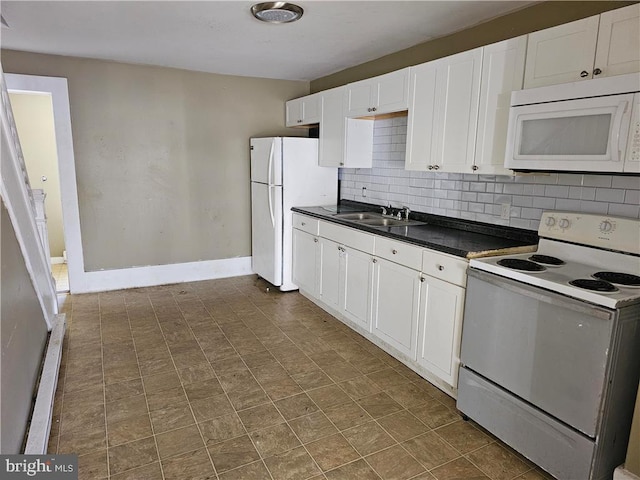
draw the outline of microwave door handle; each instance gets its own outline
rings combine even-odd
[[[628,107],[629,103],[628,101],[620,101],[614,118],[613,131],[615,134],[615,142],[616,148],[612,152],[612,161],[619,162],[621,158],[622,154],[622,149],[623,147],[620,143],[621,139],[620,130],[622,120],[625,113]]]

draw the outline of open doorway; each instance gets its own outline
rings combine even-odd
[[[69,292],[69,285],[62,215],[62,204],[52,98],[50,93],[9,91],[9,96],[31,188],[35,191],[41,190],[44,195],[44,207],[46,214],[46,232],[44,241],[48,244],[45,249],[49,254],[52,273],[55,281],[57,294]]]
[[[70,105],[66,78],[4,73],[4,77],[10,96],[18,95],[16,102],[27,99],[39,98],[42,103],[49,103],[51,117],[43,121],[53,126],[54,138],[48,142],[54,144],[57,166],[48,165],[46,173],[43,166],[32,168],[27,164],[28,173],[32,189],[43,189],[52,199],[46,204],[48,219],[53,223],[54,202],[60,202],[61,225],[56,226],[58,231],[62,230],[62,238],[57,234],[56,246],[52,245],[51,255],[55,262],[52,269],[52,275],[58,274],[56,281],[57,290],[65,290],[73,293],[77,288],[82,289],[84,266],[81,238],[75,166],[71,128]],[[60,186],[58,200],[54,200],[52,192],[56,183]],[[22,146],[26,164],[30,163],[24,150],[30,150],[29,140]],[[14,113],[14,117],[22,115],[18,109]],[[14,98],[11,98],[12,110],[16,110],[14,106]],[[23,135],[19,132],[21,143]],[[23,123],[16,119],[16,124]],[[67,273],[66,279],[62,276]],[[42,177],[47,177],[45,182]]]

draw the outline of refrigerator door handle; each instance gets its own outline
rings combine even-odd
[[[268,199],[269,209],[272,227],[276,228],[275,227],[275,221],[273,207],[272,193],[274,185],[269,184],[267,187],[268,191]]]
[[[271,144],[269,156],[267,184],[270,188],[272,184],[272,173],[273,161],[274,147],[275,139],[273,139]],[[271,202],[271,191],[269,188],[269,199]]]

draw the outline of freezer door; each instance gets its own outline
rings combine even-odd
[[[251,150],[251,181],[271,185],[282,185],[282,138],[278,137],[271,137],[269,138],[253,138],[250,140]]]
[[[282,218],[282,186],[271,186],[253,181],[251,185],[252,205],[252,271],[277,287],[282,283],[282,237],[283,233]]]

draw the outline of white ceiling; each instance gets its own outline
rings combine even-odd
[[[246,76],[296,80],[312,80],[468,27],[521,8],[535,2],[527,1],[353,1],[301,0],[296,3],[304,8],[304,15],[298,22],[278,25],[267,24],[254,19],[249,11],[253,1],[1,1],[1,12],[9,27],[2,27],[1,38],[2,48],[35,52],[111,60],[123,62],[173,67],[199,71]]]

